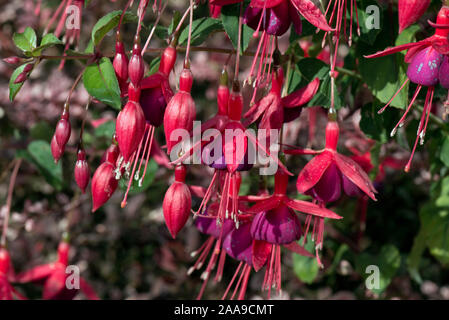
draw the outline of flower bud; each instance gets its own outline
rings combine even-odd
[[[193,129],[193,122],[196,116],[195,104],[191,96],[190,91],[192,85],[193,79],[191,72],[187,69],[184,69],[180,78],[180,89],[170,101],[167,106],[164,117],[164,127],[167,144],[167,150],[169,154],[172,148],[179,142],[181,138],[175,141],[171,137],[172,132],[177,129],[183,129],[189,132]]]
[[[71,133],[71,127],[70,123],[68,119],[68,112],[65,108],[61,117],[61,118],[58,122],[56,127],[55,132],[56,141],[59,146],[64,148],[68,141],[70,137]]]
[[[138,40],[136,40],[134,44],[132,55],[128,65],[128,70],[129,78],[132,84],[137,87],[139,86],[144,74],[144,70],[145,70],[143,58],[141,55],[141,50],[140,45]]]
[[[136,150],[144,135],[146,122],[143,112],[139,104],[133,101],[129,101],[120,112],[116,121],[116,130],[117,140],[121,153],[124,158],[125,162],[128,162],[132,155]]]
[[[176,236],[186,223],[190,214],[191,208],[191,194],[188,186],[184,183],[185,179],[186,170],[184,165],[179,165],[175,170],[175,174],[176,180],[169,188],[166,193],[163,202],[163,212],[166,224],[172,236],[175,240]]]
[[[117,78],[120,88],[123,94],[123,89],[127,90],[126,89],[128,78],[128,58],[125,51],[123,43],[119,40],[117,40],[116,45],[116,53],[113,61],[113,65]],[[119,36],[119,32],[117,32],[118,34],[118,38]]]
[[[101,164],[96,170],[92,179],[91,189],[93,205],[92,212],[94,212],[99,208],[105,204],[116,190],[119,181],[115,179],[115,172],[114,174],[115,166],[107,161]]]
[[[86,160],[86,154],[84,150],[85,149],[79,149],[78,151],[74,174],[75,176],[75,180],[78,186],[82,191],[82,193],[85,193],[85,190],[89,182],[90,178],[90,171],[89,166]]]
[[[61,157],[64,152],[64,148],[61,148],[58,144],[56,140],[56,135],[53,135],[53,137],[51,143],[51,151],[56,164],[57,163]]]
[[[14,81],[14,84],[18,84],[24,82],[27,78],[27,73],[25,72],[21,72],[16,78]]]
[[[162,55],[159,67],[159,71],[166,75],[169,75],[175,64],[177,55],[176,53],[176,49],[172,46],[168,46],[164,51]]]
[[[25,59],[21,58],[20,58],[16,56],[9,56],[11,57],[4,58],[3,61],[9,64],[18,64],[20,63]]]

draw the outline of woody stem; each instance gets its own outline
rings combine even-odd
[[[10,213],[12,201],[12,197],[16,179],[20,166],[22,162],[21,158],[17,160],[12,173],[10,180],[8,192],[6,205],[6,209],[3,226],[3,230],[0,242],[0,246],[5,248],[6,242],[6,236],[8,228],[9,222]]]

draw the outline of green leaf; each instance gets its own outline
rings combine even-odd
[[[22,73],[24,69],[27,64],[24,64],[15,69],[11,76],[9,84],[9,98],[12,102],[19,91],[22,87],[25,81],[17,84],[14,84],[15,79],[19,76],[18,75]]]
[[[13,40],[16,46],[23,51],[27,56],[31,52],[36,48],[36,43],[37,39],[35,31],[31,28],[27,27],[23,33],[14,33],[13,38]]]
[[[447,167],[449,167],[449,136],[446,136],[443,143],[440,154],[440,159],[444,164]]]
[[[35,56],[40,56],[43,50],[56,45],[60,45],[64,43],[63,42],[57,38],[54,34],[50,33],[44,36],[39,46],[32,51],[32,55]]]
[[[310,284],[314,281],[317,276],[319,271],[319,267],[317,261],[313,258],[303,256],[293,253],[293,269],[295,274],[301,281],[305,283]],[[314,251],[314,243],[309,236],[306,244],[304,247],[307,251],[312,252]]]
[[[142,192],[148,189],[153,182],[155,177],[158,166],[156,162],[152,158],[148,163],[147,170],[144,178],[142,182],[141,186],[139,186],[139,181],[133,178],[133,179],[129,193],[132,194],[137,194]],[[129,182],[129,180],[121,179],[119,182],[119,186],[122,190],[126,190]],[[144,173],[145,164],[143,164],[140,170],[139,177]]]
[[[316,78],[320,78],[320,87],[317,92],[317,93],[308,104],[308,106],[313,106],[320,105],[325,107],[329,107],[331,102],[331,79],[329,75],[330,67],[322,61],[318,59],[314,58],[304,58],[299,61],[296,66],[297,70],[301,75],[301,81],[299,85],[294,90],[298,89],[305,86]],[[341,99],[339,95],[335,95],[335,106],[338,110],[342,104]],[[334,92],[338,92],[336,87]]]
[[[173,16],[170,24],[167,31],[170,36],[175,30],[175,29],[178,25],[181,19],[181,14],[179,11],[175,11],[173,14]]]
[[[44,177],[48,183],[58,190],[61,190],[63,185],[62,172],[62,167],[61,162],[55,164],[51,151],[50,143],[42,140],[32,141],[28,146],[27,151],[29,157],[25,157],[32,163],[33,163]]]
[[[226,33],[230,39],[235,49],[237,49],[238,42],[239,26],[240,4],[236,4],[228,5],[222,7],[221,14],[221,18],[224,29]],[[255,31],[251,28],[245,24],[242,25],[241,48],[240,53],[245,52]]]
[[[108,121],[98,126],[95,130],[95,136],[98,137],[104,137],[108,138],[112,137],[115,131],[115,121]]]
[[[93,43],[96,47],[98,45],[108,32],[117,27],[120,20],[120,17],[122,13],[121,9],[116,11],[113,11],[99,19],[95,25],[92,30],[91,37]],[[126,12],[123,18],[122,23],[123,24],[131,22],[138,22],[138,18],[134,13]]]
[[[203,43],[212,33],[223,30],[223,26],[220,20],[207,17],[204,17],[193,21],[192,25],[191,44],[194,45],[199,45]],[[181,33],[178,41],[180,45],[181,44],[187,44],[189,28],[188,25]]]
[[[99,64],[92,64],[87,67],[83,75],[83,84],[89,94],[100,101],[119,110],[121,107],[120,90],[116,76],[111,62],[109,58],[103,57],[99,62]]]
[[[158,71],[160,65],[161,57],[159,56],[151,60],[148,67],[148,71],[146,74],[146,76],[148,76],[152,75]]]
[[[369,289],[373,292],[380,295],[388,286],[392,280],[399,268],[401,263],[401,258],[400,253],[396,247],[392,245],[384,245],[378,254],[374,255],[367,253],[362,253],[356,257],[356,269],[361,276],[366,280],[373,277],[379,276],[378,288]],[[368,266],[375,266],[379,268],[378,273],[369,272]]]

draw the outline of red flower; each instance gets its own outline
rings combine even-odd
[[[71,300],[78,294],[80,290],[85,294],[88,299],[93,300],[97,300],[99,299],[95,292],[92,288],[83,278],[79,277],[79,289],[74,288],[70,290],[67,286],[66,282],[69,275],[66,271],[68,264],[69,252],[70,248],[69,244],[65,242],[60,242],[58,249],[58,259],[54,262],[35,267],[17,276],[17,281],[21,283],[26,283],[30,282],[42,284],[43,286],[43,299],[48,300]]]
[[[367,175],[361,167],[353,160],[338,153],[336,149],[339,136],[339,128],[338,123],[334,120],[330,119],[326,128],[326,145],[323,151],[303,150],[286,150],[285,153],[290,154],[318,154],[303,169],[299,175],[297,181],[297,186],[298,192],[311,195],[320,202],[331,202],[339,199],[343,189],[349,195],[353,195],[357,194],[361,191],[374,200],[376,191],[372,183]]]
[[[12,299],[21,300],[27,299],[19,293],[10,283],[11,280],[14,280],[14,273],[10,261],[10,257],[8,252],[5,248],[0,248],[0,300],[14,300]]]
[[[289,122],[295,119],[300,115],[302,106],[311,100],[318,90],[320,82],[318,78],[315,79],[305,87],[298,90],[283,98],[281,98],[281,92],[284,82],[284,76],[282,68],[280,66],[278,70],[273,71],[272,76],[272,84],[270,92],[253,106],[243,117],[247,118],[245,125],[251,124],[260,119],[259,128],[268,130],[272,129],[276,129],[280,130],[284,122]]]

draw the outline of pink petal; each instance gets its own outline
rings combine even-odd
[[[288,108],[292,108],[304,105],[311,100],[316,93],[319,87],[320,81],[318,78],[316,78],[306,86],[290,94],[282,99],[282,103],[284,107]]]
[[[307,20],[313,25],[318,28],[325,31],[331,31],[335,30],[328,25],[326,18],[318,6],[311,0],[290,0],[292,4],[304,17]]]
[[[43,265],[40,265],[20,274],[16,277],[17,282],[22,283],[32,282],[36,282],[44,279],[50,276],[54,269],[54,264],[47,264]]]
[[[296,186],[299,193],[304,193],[316,185],[326,170],[332,162],[334,158],[333,153],[325,150],[320,154],[315,157],[303,168],[298,177]]]
[[[285,205],[295,210],[305,213],[324,218],[339,219],[343,218],[332,211],[324,207],[321,207],[317,205],[310,202],[299,200],[290,199],[286,199],[285,201]]]
[[[353,160],[345,156],[338,154],[335,155],[335,160],[338,167],[344,176],[345,176],[365,193],[372,199],[376,200],[374,193],[377,193],[370,179],[363,169]]]

